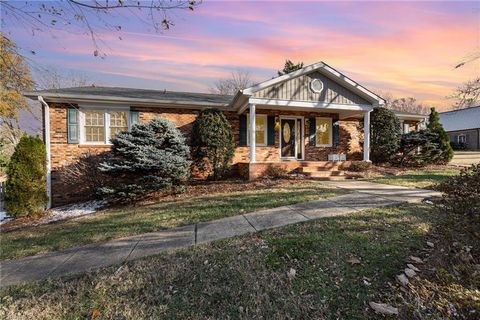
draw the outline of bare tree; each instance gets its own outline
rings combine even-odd
[[[455,100],[453,107],[453,109],[462,109],[475,106],[480,105],[480,76],[474,79],[466,82],[461,85],[456,89],[452,95],[448,97]]]
[[[420,103],[413,97],[406,97],[398,98],[394,97],[394,95],[389,92],[384,93],[380,94],[386,101],[385,106],[386,108],[398,111],[422,114],[428,114],[430,109],[429,107],[424,105]]]
[[[81,87],[95,84],[92,82],[94,81],[89,81],[87,76],[84,73],[72,71],[64,72],[54,67],[48,67],[40,72],[36,73],[36,87],[39,89],[57,89],[62,88]]]
[[[99,30],[118,34],[118,39],[122,40],[120,32],[126,27],[118,23],[121,14],[125,14],[157,32],[170,29],[174,24],[170,16],[172,12],[180,10],[193,10],[200,4],[202,0],[152,0],[148,1],[136,0],[102,0],[86,1],[70,0],[50,1],[1,1],[0,5],[1,13],[1,24],[3,32],[8,32],[8,26],[14,26],[27,29],[28,33],[34,36],[40,33],[46,33],[54,37],[58,31],[66,31],[71,33],[88,35],[91,39],[94,47],[93,55],[103,57],[107,56],[102,50],[106,43],[101,39]],[[31,50],[31,54],[35,54],[35,50]]]
[[[211,92],[214,93],[226,95],[234,95],[240,90],[247,88],[253,85],[254,83],[251,78],[250,72],[243,70],[239,70],[232,72],[230,78],[221,79],[217,80],[214,84],[210,89]]]

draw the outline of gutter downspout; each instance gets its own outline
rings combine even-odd
[[[49,113],[49,105],[45,101],[42,96],[38,96],[37,100],[42,103],[43,107],[44,131],[44,137],[46,149],[46,158],[47,180],[47,195],[48,197],[47,210],[51,208],[51,156],[50,133],[50,127],[49,122],[50,124]]]

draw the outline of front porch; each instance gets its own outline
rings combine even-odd
[[[363,106],[349,106],[339,105],[302,107],[298,102],[290,101],[291,106],[280,107],[267,104],[258,104],[249,103],[247,107],[240,111],[240,143],[233,163],[238,163],[239,171],[245,178],[254,179],[264,176],[269,168],[274,167],[284,169],[288,172],[298,172],[312,178],[343,177],[345,173],[341,170],[350,165],[351,161],[369,161],[369,124],[371,107]]]

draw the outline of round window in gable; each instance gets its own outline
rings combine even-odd
[[[316,93],[320,93],[323,89],[323,84],[321,80],[319,79],[313,79],[310,83],[310,87],[313,92]]]

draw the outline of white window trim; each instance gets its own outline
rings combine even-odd
[[[463,140],[462,144],[463,143],[466,143],[466,135],[464,134],[459,134],[457,137],[457,143],[460,143],[460,137],[463,137],[464,142]]]
[[[79,145],[113,145],[110,141],[110,112],[122,111],[127,112],[127,121],[128,131],[131,127],[130,118],[130,107],[109,107],[101,106],[89,105],[87,106],[79,106],[79,116],[80,134]],[[85,111],[98,111],[104,113],[104,133],[105,137],[104,141],[100,142],[101,141],[95,142],[86,141],[85,124]]]
[[[332,147],[333,145],[333,123],[332,118],[326,117],[316,117],[315,120],[315,139],[316,147]],[[329,139],[330,143],[328,144],[318,144],[317,137],[317,120],[320,120],[318,119],[326,120],[324,119],[329,120],[330,125],[329,128],[330,128],[329,133]]]
[[[256,119],[258,117],[264,118],[265,129],[264,132],[264,139],[265,143],[259,144],[261,143],[255,143],[255,146],[262,146],[260,147],[267,146],[268,144],[268,119],[267,115],[261,114],[257,114],[255,115]],[[250,140],[249,142],[250,137],[248,136],[250,136],[249,131],[250,133],[250,126],[249,122],[250,122],[249,118],[249,114],[247,114],[247,146],[250,146]]]

